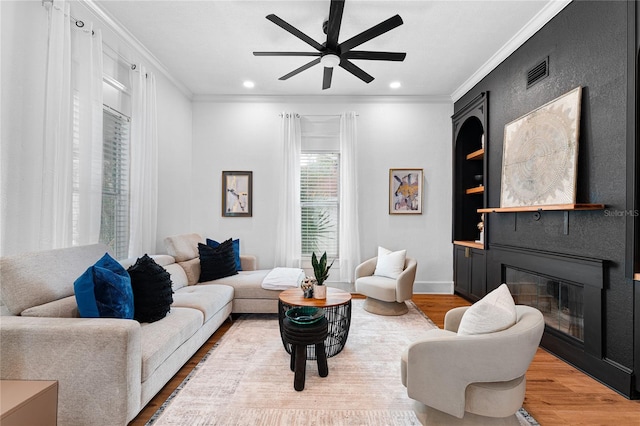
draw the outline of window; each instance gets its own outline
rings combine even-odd
[[[129,233],[129,137],[130,119],[124,115],[105,107],[103,114],[103,172],[102,195],[102,208],[100,234],[100,242],[110,246],[118,260],[128,256]]]
[[[307,151],[301,153],[301,180],[300,184],[301,202],[302,242],[302,256],[310,256],[315,251],[318,255],[326,251],[329,258],[338,258],[339,181],[339,153],[329,151],[315,152]]]

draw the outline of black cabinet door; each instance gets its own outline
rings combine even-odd
[[[470,251],[467,247],[459,246],[454,246],[454,283],[455,291],[466,297],[469,297],[471,290],[470,274],[471,264],[469,255]]]
[[[470,273],[471,289],[471,295],[472,299],[481,299],[486,293],[486,279],[485,254],[483,250],[471,249],[471,269]]]
[[[486,277],[485,254],[483,250],[454,245],[454,284],[455,292],[460,294],[466,298],[475,301],[483,297],[486,293]]]

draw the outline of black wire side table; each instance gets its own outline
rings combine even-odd
[[[278,314],[281,338],[285,349],[291,355],[291,344],[287,342],[283,335],[283,321],[285,317],[285,312],[293,307],[300,306],[306,306],[322,308],[325,312],[325,317],[328,322],[328,333],[324,343],[326,358],[332,357],[341,352],[346,343],[349,331],[351,318],[351,293],[332,287],[327,287],[327,295],[326,299],[304,298],[303,291],[299,288],[295,288],[282,291],[279,297],[279,303]],[[316,360],[315,345],[309,345],[307,348],[307,359],[312,360]]]

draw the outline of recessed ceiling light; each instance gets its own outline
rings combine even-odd
[[[401,87],[401,83],[397,81],[390,83],[389,87],[393,89],[397,89]]]
[[[255,86],[254,82],[250,81],[244,81],[243,85],[244,85],[245,88],[253,88]]]

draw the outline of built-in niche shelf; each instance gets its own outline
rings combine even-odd
[[[484,250],[484,244],[482,243],[477,242],[473,241],[466,241],[454,240],[452,244],[462,246]]]
[[[640,273],[635,273],[634,276],[634,280],[636,281],[640,281]]]
[[[477,186],[479,187],[470,188],[466,190],[466,194],[479,194],[484,193],[484,186]],[[477,211],[480,212],[478,211],[483,210],[481,209]]]
[[[520,212],[552,211],[566,211],[589,210],[602,210],[606,206],[603,204],[554,204],[556,205],[532,206],[505,207],[503,208],[485,208],[477,209],[478,213],[497,213]]]
[[[485,154],[484,148],[482,148],[469,154],[466,157],[467,160],[482,160],[484,157],[484,152]]]

